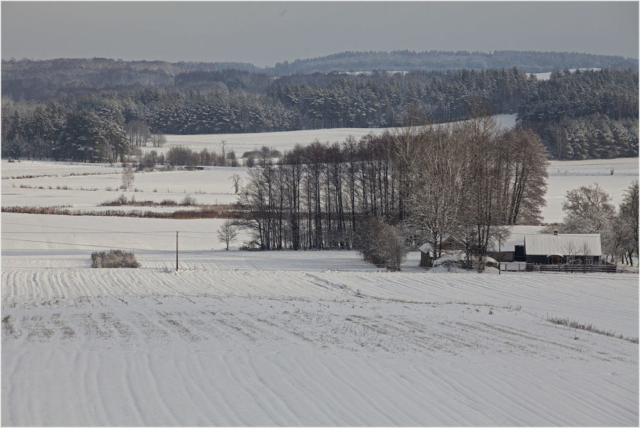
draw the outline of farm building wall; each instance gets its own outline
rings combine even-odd
[[[489,257],[493,258],[498,261],[505,262],[513,262],[515,258],[515,252],[513,251],[508,251],[496,252],[498,251],[492,252],[490,251],[486,253]]]
[[[430,256],[429,252],[422,252],[421,250],[421,255],[420,266],[429,268],[432,267],[433,263],[432,264],[432,259]]]
[[[526,262],[534,264],[545,264],[543,265],[549,264],[548,257],[540,255],[526,255]],[[591,259],[593,264],[600,264],[600,256],[571,256],[574,260],[574,264],[580,264],[584,265],[587,258]],[[567,256],[564,256],[562,263],[568,263]]]
[[[527,263],[538,264],[548,264],[548,261],[547,256],[533,255],[526,255],[526,261]]]

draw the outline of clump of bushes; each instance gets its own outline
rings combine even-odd
[[[267,146],[263,146],[260,150],[247,151],[243,153],[242,158],[258,158],[262,157],[267,158],[278,158],[282,157],[282,153],[277,150],[268,148]]]
[[[73,212],[67,209],[73,207],[73,205],[58,205],[56,206],[49,206],[45,207],[35,206],[18,206],[2,207],[1,212],[13,213],[30,214],[55,214],[74,215]]]
[[[183,198],[183,199],[180,203],[181,206],[193,206],[197,205],[197,200],[194,198],[188,195]]]
[[[215,152],[209,152],[206,148],[199,152],[194,151],[187,147],[175,146],[169,149],[166,156],[166,163],[172,166],[183,166],[188,168],[198,166],[239,166],[236,157],[235,152],[231,151],[224,156]]]
[[[202,206],[202,210],[177,210],[169,212],[132,210],[128,211],[111,209],[105,210],[70,210],[65,207],[74,207],[71,205],[62,205],[60,206],[39,207],[27,206],[21,206],[1,207],[0,211],[9,213],[32,214],[62,215],[75,216],[99,216],[103,217],[107,216],[122,217],[149,218],[197,219],[211,218],[234,219],[251,219],[252,214],[236,208],[230,205],[216,205]],[[146,203],[152,201],[142,201]]]
[[[137,168],[138,171],[150,170],[152,171],[155,167],[158,162],[158,156],[157,152],[152,150],[151,152],[144,155],[140,158]]]
[[[161,206],[165,207],[176,206],[194,206],[198,205],[197,200],[189,195],[185,196],[182,201],[178,204],[175,200],[165,199],[159,203],[152,201],[136,201],[134,195],[130,200],[123,194],[114,200],[110,201],[106,201],[100,204],[100,206]]]
[[[91,256],[92,260],[92,268],[137,268],[141,265],[137,261],[133,253],[120,250],[111,250],[108,252],[103,251],[101,252],[93,252]]]
[[[356,237],[354,248],[361,253],[365,261],[372,263],[380,267],[385,267],[389,270],[400,270],[400,266],[406,255],[407,249],[404,238],[394,226],[387,224],[381,217],[376,217],[367,220],[363,223]]]
[[[100,206],[118,206],[127,205],[129,201],[128,201],[127,197],[123,194],[122,193],[119,197],[114,200],[101,203]]]

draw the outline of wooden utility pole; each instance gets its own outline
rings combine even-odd
[[[176,235],[176,271],[178,271],[178,238],[178,234],[179,232],[177,230]]]

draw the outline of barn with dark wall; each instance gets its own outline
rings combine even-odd
[[[599,264],[602,256],[601,239],[600,234],[555,234],[526,235],[524,241],[524,247],[527,263],[536,264],[573,264],[588,265]]]

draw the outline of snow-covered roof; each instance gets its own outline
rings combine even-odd
[[[524,237],[533,234],[538,234],[542,228],[541,226],[526,226],[518,225],[516,226],[509,226],[510,236],[499,246],[497,241],[494,239],[490,244],[490,252],[498,252],[499,248],[502,253],[511,252],[515,252],[515,245],[521,246],[524,245]]]
[[[502,243],[499,247],[496,243],[493,248],[492,246],[492,251],[490,252],[495,252],[497,253],[499,248],[501,253],[511,252],[515,252],[515,246],[518,245],[523,245],[523,244],[522,240],[518,241],[512,240],[510,240],[504,243]]]
[[[541,234],[537,235],[529,235],[525,236],[525,250],[527,255],[542,255],[546,256],[553,255],[557,255],[600,256],[602,255],[601,242],[600,234],[561,234],[557,235],[547,234]]]
[[[433,247],[432,246],[430,243],[424,243],[419,249],[421,252],[425,253],[432,250]]]

